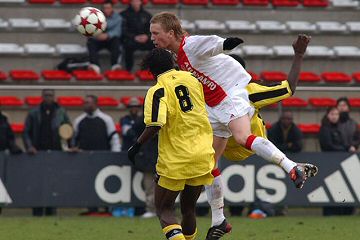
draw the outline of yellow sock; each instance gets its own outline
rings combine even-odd
[[[191,235],[184,235],[185,239],[188,240],[195,240],[197,232],[197,228],[196,228],[194,233]]]
[[[181,226],[177,224],[172,224],[174,225],[165,226],[167,227],[163,228],[163,232],[168,240],[186,240],[182,232],[182,230]]]

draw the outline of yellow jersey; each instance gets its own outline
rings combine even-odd
[[[156,168],[157,173],[161,176],[173,179],[189,179],[204,175],[210,172],[214,166],[214,151],[212,147],[213,139],[212,131],[205,105],[204,95],[202,86],[200,82],[188,72],[175,70],[171,70],[162,74],[157,77],[157,84],[149,89],[145,98],[144,121],[147,127],[152,126],[160,126],[158,147],[159,153]]]
[[[266,128],[265,123],[261,117],[259,110],[264,107],[278,102],[291,96],[292,94],[289,84],[287,79],[280,84],[272,86],[264,86],[253,82],[249,84],[246,88],[249,94],[250,104],[254,107],[255,111],[253,116],[251,119],[251,128],[252,134],[266,138]],[[236,142],[233,137],[230,137],[223,155],[229,160],[238,161],[244,160],[254,154],[254,152],[245,148],[237,143]]]

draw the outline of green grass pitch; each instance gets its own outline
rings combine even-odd
[[[0,217],[0,239],[3,240],[152,240],[165,239],[162,233],[159,225],[157,219],[145,220],[138,218],[74,217],[47,217],[43,218],[23,217]],[[252,220],[244,217],[228,218],[233,225],[233,230],[231,234],[223,238],[229,240],[240,240],[244,239],[269,240],[297,239],[302,240],[320,240],[324,239],[329,240],[356,240],[360,239],[360,216],[342,217],[323,217],[317,216],[297,217],[278,217],[259,220]],[[203,217],[198,219],[198,223],[199,233],[196,239],[204,239],[208,227],[211,219]]]

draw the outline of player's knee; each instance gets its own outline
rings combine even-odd
[[[185,218],[187,219],[192,217],[195,216],[195,207],[193,206],[189,207],[182,207],[181,210],[182,218],[185,219]]]
[[[245,145],[250,134],[234,134],[233,136],[236,142],[241,145],[244,146],[245,146]]]

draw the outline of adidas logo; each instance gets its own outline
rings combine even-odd
[[[325,203],[329,202],[344,203],[353,203],[357,201],[360,202],[360,158],[355,154],[341,162],[341,167],[342,171],[338,170],[328,176],[324,178],[325,185],[317,188],[308,194],[307,197],[308,201],[314,203]]]
[[[0,203],[11,204],[12,202],[12,200],[9,195],[1,179],[0,180]]]

